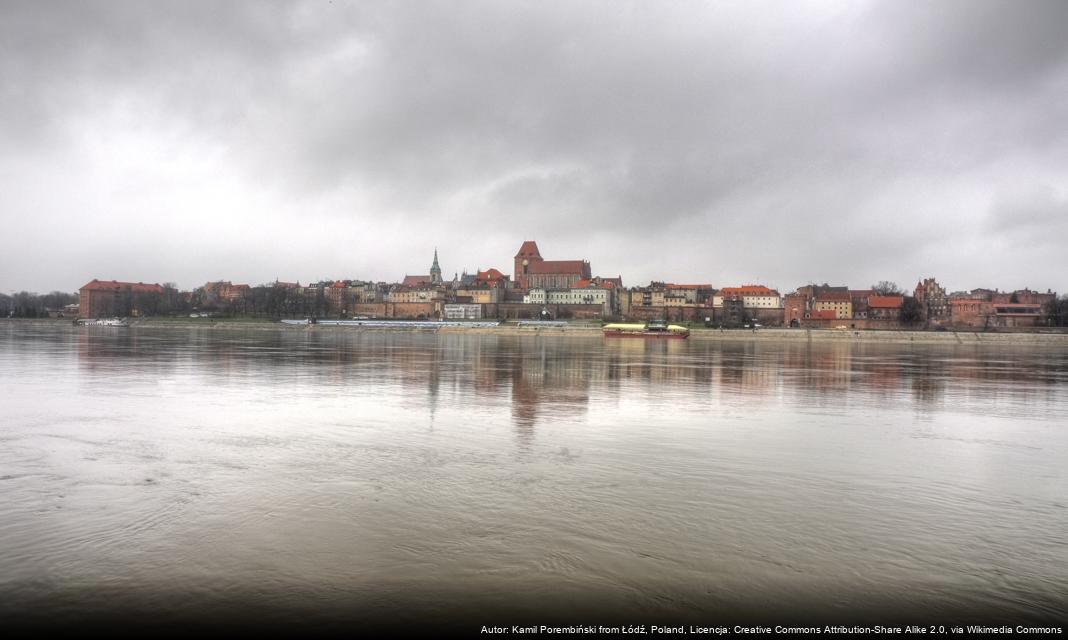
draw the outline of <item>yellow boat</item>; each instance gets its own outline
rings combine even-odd
[[[626,337],[649,338],[678,339],[684,339],[689,337],[689,329],[679,325],[669,325],[663,322],[653,321],[646,323],[611,323],[603,326],[603,336],[608,337]]]

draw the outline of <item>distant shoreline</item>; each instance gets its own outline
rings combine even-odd
[[[1068,346],[1068,333],[943,331],[863,330],[808,329],[802,328],[721,329],[693,328],[689,339],[703,341],[715,340],[726,341],[845,342],[899,344],[967,344]],[[271,330],[293,332],[424,332],[455,334],[483,334],[517,336],[598,337],[602,334],[600,328],[587,326],[557,327],[520,327],[513,324],[503,324],[497,327],[443,327],[439,329],[313,325],[287,325],[275,321],[255,319],[197,319],[150,318],[131,321],[131,328],[156,328],[225,331]],[[16,319],[0,319],[0,326],[11,324],[75,328],[70,319]],[[125,328],[99,328],[98,330],[129,330]]]

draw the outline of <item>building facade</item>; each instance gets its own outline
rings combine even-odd
[[[950,311],[949,298],[944,288],[938,284],[935,278],[928,278],[919,281],[914,291],[914,297],[919,304],[924,321],[938,323],[950,317]]]
[[[476,283],[469,286],[459,288],[455,290],[455,297],[458,302],[462,302],[476,304],[493,304],[502,301],[501,289],[495,286],[491,286],[484,283]]]
[[[722,307],[725,300],[741,300],[745,309],[780,309],[784,306],[779,292],[762,285],[744,285],[740,287],[723,287],[713,298],[713,307]]]
[[[480,304],[444,304],[444,315],[445,319],[481,319],[483,316],[483,306]]]
[[[139,316],[151,314],[154,310],[159,308],[165,290],[158,284],[151,284],[113,281],[102,281],[95,279],[79,289],[79,317],[88,318]]]
[[[413,288],[401,286],[391,291],[389,298],[389,302],[398,303],[426,303],[440,301],[444,299],[444,294],[440,289],[426,288]]]
[[[868,297],[866,302],[867,306],[867,318],[873,320],[893,321],[896,322],[901,320],[901,314],[904,302],[904,296],[883,296],[873,295]]]
[[[950,300],[951,317],[950,321],[953,326],[959,328],[990,329],[1000,328],[1031,327],[1041,326],[1043,321],[1043,308],[1042,304],[1028,303],[997,302],[973,298],[957,297]]]
[[[835,319],[850,319],[853,317],[852,304],[852,298],[848,290],[841,292],[829,292],[818,294],[813,303],[813,312],[822,312],[833,311]]]
[[[546,261],[542,257],[535,241],[529,240],[523,242],[514,259],[514,274],[517,287],[524,289],[540,288],[547,289],[567,289],[580,280],[592,278],[590,262],[583,260]]]

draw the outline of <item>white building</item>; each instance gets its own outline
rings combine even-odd
[[[536,289],[530,289],[527,294],[524,295],[523,300],[523,304],[546,304],[547,298],[547,293],[545,289],[534,288]]]
[[[444,307],[444,317],[447,319],[481,319],[483,316],[483,308],[481,304],[446,304]]]
[[[744,308],[765,309],[777,309],[782,308],[782,299],[778,291],[770,289],[761,285],[745,285],[741,287],[730,287],[721,289],[713,298],[713,307],[722,308],[724,299],[741,299]]]

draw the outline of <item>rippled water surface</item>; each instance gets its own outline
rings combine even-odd
[[[112,610],[192,617],[234,611],[325,621],[374,612],[512,623],[549,614],[623,613],[647,621],[765,611],[839,613],[906,611],[936,617],[947,612],[984,611],[1013,618],[1063,618],[1068,589],[1068,351],[1050,348],[635,340],[384,332],[82,328],[0,324],[0,613],[68,617]],[[508,612],[509,620],[487,620],[490,612]]]

